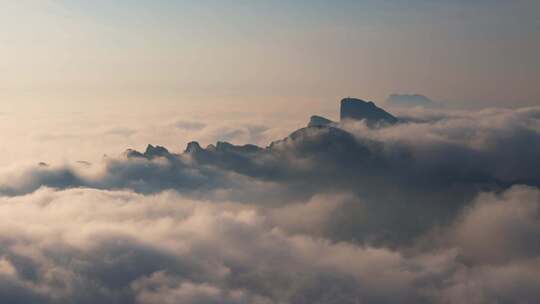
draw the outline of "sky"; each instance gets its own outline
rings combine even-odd
[[[5,303],[226,304],[293,304],[404,303],[446,304],[535,303],[540,296],[540,22],[538,0],[409,0],[309,0],[153,0],[0,0],[0,297]]]
[[[78,158],[96,161],[104,154],[118,154],[128,146],[141,149],[149,143],[171,146],[178,150],[191,140],[198,140],[206,144],[219,140],[265,144],[304,124],[310,115],[317,114],[337,119],[338,101],[343,97],[352,96],[383,103],[390,94],[422,94],[449,108],[523,107],[539,105],[540,50],[538,2],[526,0],[512,1],[423,1],[321,1],[223,1],[140,1],[24,0],[18,1],[0,0],[0,44],[0,124],[11,144],[0,148],[6,157],[0,161],[3,165],[26,160],[32,155],[50,161],[63,161]],[[179,122],[199,121],[215,130],[198,135],[194,130],[170,131]],[[263,137],[255,138],[245,131],[254,126],[269,128]],[[231,127],[244,134],[236,139],[221,135],[231,133]]]
[[[98,110],[104,105],[143,108],[158,104],[179,108],[194,109],[200,104],[218,104],[241,108],[256,105],[258,109],[278,112],[292,104],[325,112],[334,108],[334,102],[343,96],[355,96],[382,102],[392,93],[418,93],[454,105],[477,107],[496,106],[511,107],[539,104],[540,93],[537,83],[540,78],[540,50],[538,2],[531,0],[505,1],[448,1],[444,0],[382,1],[223,1],[155,1],[1,0],[0,67],[0,95],[3,112],[18,108]]]

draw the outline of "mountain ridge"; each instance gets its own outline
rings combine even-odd
[[[378,128],[388,126],[397,123],[399,120],[394,116],[383,109],[378,107],[372,102],[368,102],[361,99],[347,97],[341,100],[340,117],[340,122],[335,122],[322,116],[316,115],[311,116],[307,127],[301,128],[292,132],[285,138],[271,142],[268,146],[262,147],[252,144],[236,145],[223,141],[219,141],[215,144],[211,144],[204,148],[196,141],[189,142],[182,154],[178,154],[170,153],[165,147],[159,146],[148,145],[144,153],[131,149],[126,150],[125,155],[129,158],[140,157],[148,159],[152,159],[158,157],[165,157],[176,156],[184,154],[192,155],[204,153],[232,153],[237,154],[248,153],[257,153],[275,149],[279,146],[285,144],[308,139],[313,136],[323,136],[327,145],[332,145],[333,140],[338,141],[345,138],[347,141],[353,138],[353,135],[340,126],[347,121],[365,121],[366,125],[371,128]]]

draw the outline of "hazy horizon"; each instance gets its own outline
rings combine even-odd
[[[265,108],[268,100],[329,102],[345,96],[356,96],[381,102],[391,93],[419,93],[448,104],[513,107],[539,104],[540,53],[538,2],[531,0],[507,1],[385,1],[339,1],[330,3],[323,1],[213,1],[202,3],[198,1],[129,1],[29,0],[15,1],[3,0],[0,15],[5,30],[0,35],[4,47],[0,52],[0,65],[3,69],[0,95],[9,108],[13,102],[27,107],[49,103],[77,109],[91,108],[92,104],[141,103],[174,103],[179,107],[190,107],[194,103],[226,100],[246,105],[256,103]]]
[[[337,304],[420,303],[449,304],[534,303],[540,296],[540,2],[535,0],[383,0],[271,0],[0,0],[0,127],[3,143],[0,148],[0,304],[156,304]]]

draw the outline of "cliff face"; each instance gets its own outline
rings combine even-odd
[[[328,126],[335,125],[336,123],[328,119],[321,116],[315,115],[313,116],[311,116],[310,121],[308,125],[308,127],[313,127]]]
[[[394,124],[398,122],[398,119],[389,113],[382,109],[378,107],[372,102],[367,102],[360,99],[352,98],[346,98],[341,101],[340,118],[342,120],[365,120],[368,126],[374,126],[384,124]]]
[[[220,162],[237,164],[247,162],[239,167],[248,167],[255,161],[250,158],[256,155],[266,157],[271,154],[290,150],[292,145],[297,153],[310,155],[314,153],[333,151],[332,155],[338,155],[340,159],[346,159],[349,151],[354,151],[352,159],[365,152],[366,148],[358,146],[353,136],[342,127],[341,123],[345,120],[364,120],[369,127],[380,127],[397,123],[398,119],[373,103],[354,98],[346,98],[341,101],[340,116],[341,122],[336,122],[318,115],[311,116],[308,126],[291,133],[289,137],[274,142],[269,146],[264,148],[249,144],[243,145],[234,145],[227,142],[218,142],[205,148],[201,147],[199,142],[189,142],[183,154],[189,154],[200,162],[206,162],[215,165]],[[152,159],[160,157],[171,159],[180,156],[169,152],[165,147],[148,145],[144,153],[129,149],[124,154],[129,158],[141,158]]]

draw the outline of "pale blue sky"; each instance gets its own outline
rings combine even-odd
[[[420,93],[450,105],[481,107],[492,106],[517,107],[540,104],[540,26],[538,1],[423,1],[288,1],[238,0],[234,1],[50,0],[0,0],[0,129],[6,145],[0,146],[1,166],[27,160],[60,161],[78,159],[98,162],[103,153],[116,155],[128,147],[143,149],[149,143],[165,145],[175,151],[182,151],[189,140],[200,140],[204,145],[222,139],[221,132],[264,125],[270,129],[256,141],[249,137],[236,139],[237,143],[253,142],[263,145],[305,125],[310,115],[317,114],[336,119],[339,111],[338,100],[347,95],[383,102],[390,93]],[[200,132],[185,132],[174,127],[178,121],[201,122],[208,126]]]
[[[508,1],[488,0],[466,1],[427,0],[339,1],[283,1],[211,0],[207,1],[77,0],[1,0],[0,21],[3,30],[0,34],[0,64],[2,68],[0,98],[15,105],[53,102],[62,104],[107,103],[165,102],[189,107],[194,103],[209,100],[233,100],[237,103],[260,103],[264,106],[278,106],[297,100],[315,106],[351,95],[382,101],[389,93],[422,93],[441,101],[464,104],[516,106],[540,103],[540,59],[540,23],[538,2],[529,0]]]

